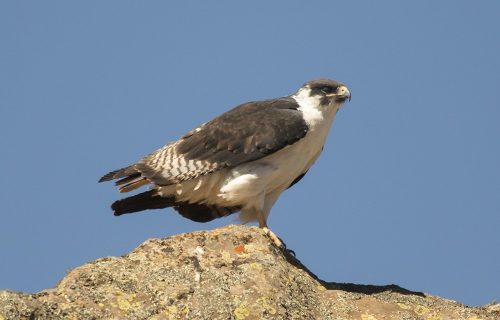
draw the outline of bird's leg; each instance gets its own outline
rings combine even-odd
[[[259,222],[259,227],[263,229],[266,235],[268,235],[277,247],[291,254],[295,257],[295,253],[293,250],[287,249],[287,247],[283,240],[277,236],[274,232],[269,229],[267,225],[267,217],[269,213],[269,208],[266,212],[266,210],[261,211],[257,210],[257,218]],[[274,203],[274,201],[270,204]]]
[[[290,249],[288,249],[286,245],[281,238],[280,238],[266,226],[262,227],[261,227],[264,231],[266,235],[268,235],[275,244],[277,246],[295,257],[296,256],[294,251]]]
[[[269,236],[274,243],[274,244],[280,248],[286,247],[279,237],[266,226],[267,227],[262,227],[263,231],[264,229],[265,234]]]
[[[280,238],[273,232],[268,228],[266,220],[264,215],[262,214],[258,214],[259,226],[259,227],[263,229],[266,235],[268,235],[275,244],[277,246],[280,248],[284,247],[284,245]]]

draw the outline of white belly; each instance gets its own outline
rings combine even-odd
[[[269,156],[247,164],[241,165],[237,167],[229,173],[229,177],[221,188],[219,196],[229,200],[237,200],[237,198],[256,197],[261,194],[267,195],[277,191],[281,192],[288,188],[295,178],[307,171],[317,158],[321,152],[323,144],[320,145],[313,143],[311,138],[307,136],[293,145],[287,147]]]

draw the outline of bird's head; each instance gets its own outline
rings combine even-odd
[[[313,80],[306,83],[300,88],[297,94],[309,99],[313,99],[319,101],[321,106],[334,105],[339,105],[347,100],[351,101],[351,94],[347,86],[335,80],[325,79],[319,79],[317,80]]]

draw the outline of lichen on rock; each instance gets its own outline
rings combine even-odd
[[[148,240],[125,256],[101,258],[74,269],[54,288],[34,294],[0,291],[0,319],[224,319],[453,319],[500,319],[498,304],[473,308],[448,300],[404,289],[394,285],[378,286],[332,283],[320,280],[288,252],[277,247],[260,228],[241,226],[228,226],[214,230],[188,233],[167,238]]]

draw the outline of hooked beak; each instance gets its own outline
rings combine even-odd
[[[351,94],[349,90],[346,86],[342,85],[337,88],[337,92],[334,94],[332,95],[336,96],[336,100],[343,102],[347,100],[351,101]]]

